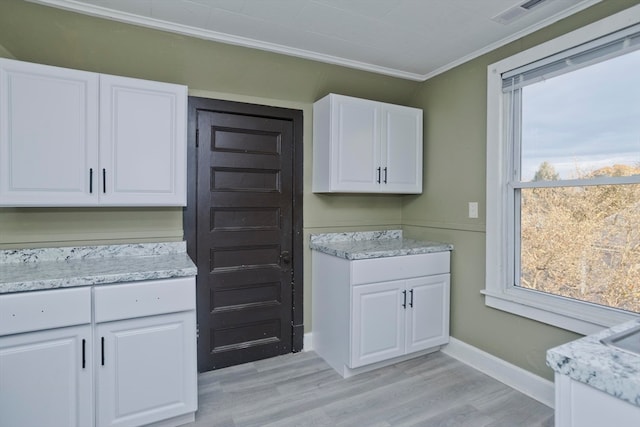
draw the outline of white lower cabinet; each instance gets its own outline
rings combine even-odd
[[[139,426],[161,421],[167,425],[179,425],[193,420],[197,405],[195,279],[191,277],[97,286],[93,291],[90,287],[0,295],[0,426]]]
[[[195,324],[195,313],[185,312],[98,324],[96,329],[99,345],[96,349],[96,358],[99,362],[96,379],[97,422],[99,426],[137,426],[178,416],[196,410],[195,358],[193,351]]]
[[[450,252],[445,252],[352,261],[314,251],[312,265],[313,271],[313,349],[345,378],[384,363],[392,363],[399,358],[435,350],[449,341],[449,303],[450,281],[449,266]]]
[[[449,274],[435,275],[399,281],[353,286],[352,343],[352,349],[349,367],[354,368],[442,345],[448,342],[449,286]]]
[[[395,281],[358,286],[353,288],[353,309],[351,329],[352,339],[352,348],[349,367],[354,368],[387,359],[403,355],[405,351],[405,311],[401,305],[402,294],[405,282]]]
[[[442,274],[412,279],[407,281],[408,292],[410,303],[407,309],[406,348],[406,353],[423,350],[448,343],[449,339],[450,274]]]
[[[560,427],[601,427],[605,426],[626,427],[636,427],[640,425],[640,407],[615,397],[602,391],[573,379],[566,375],[555,373],[555,426]]]
[[[0,337],[0,426],[25,426],[78,427],[93,425],[92,372],[91,341],[91,326],[85,325],[12,335]]]

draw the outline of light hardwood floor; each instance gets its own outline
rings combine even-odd
[[[553,426],[553,410],[480,372],[440,352],[434,353],[344,380],[313,352],[302,352],[199,374],[199,407],[195,422],[186,426],[197,427],[280,426],[284,427],[323,426],[373,427],[403,426],[528,427]]]

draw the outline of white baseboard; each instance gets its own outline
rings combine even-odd
[[[455,338],[450,337],[450,342],[441,348],[442,352],[480,371],[551,408],[554,408],[555,396],[554,383],[516,366]],[[312,331],[304,334],[303,351],[313,351]]]
[[[442,348],[442,352],[482,372],[549,407],[554,409],[555,396],[554,383],[512,364],[505,361],[464,342],[451,337],[449,343]]]
[[[301,351],[309,351],[313,350],[312,332],[308,332],[310,333],[305,333],[303,337],[303,350]]]

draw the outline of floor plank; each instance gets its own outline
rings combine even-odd
[[[199,407],[195,422],[186,426],[191,427],[306,427],[351,426],[382,427],[408,426],[487,427],[513,426],[528,427],[553,427],[553,410],[474,369],[440,352],[430,354],[349,378],[343,379],[312,351],[287,355],[205,373],[199,374]]]

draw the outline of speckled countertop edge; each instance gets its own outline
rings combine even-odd
[[[178,242],[142,243],[134,244],[104,245],[69,247],[36,248],[0,250],[0,264],[22,263],[56,261],[65,261],[85,259],[121,257],[135,257],[177,254],[186,252],[186,242],[180,241]]]
[[[197,275],[197,269],[187,254],[185,242],[156,243],[33,249],[0,251],[0,278],[0,294],[18,292],[115,283],[192,276]]]
[[[640,325],[640,319],[636,319],[548,350],[546,359],[547,365],[560,374],[566,375],[575,380],[591,386],[606,393],[640,407],[640,356],[608,345],[602,344],[600,340],[617,333],[625,331]]]
[[[413,240],[403,238],[401,230],[386,230],[382,231],[330,233],[314,234],[310,235],[310,249],[349,260],[357,260],[408,255],[413,255],[449,251],[453,249],[452,244],[438,242]]]

